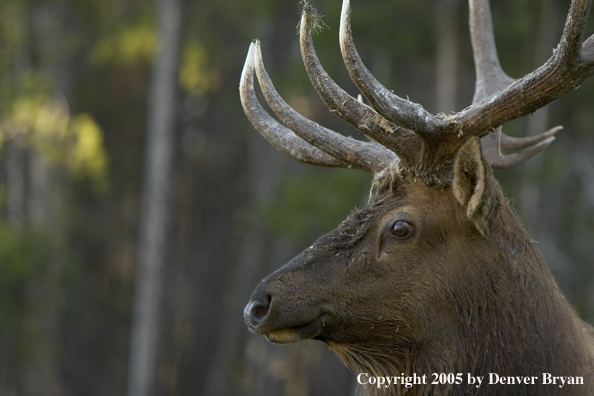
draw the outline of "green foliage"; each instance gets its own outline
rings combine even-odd
[[[332,172],[310,171],[286,178],[282,187],[281,196],[277,202],[261,203],[261,209],[272,231],[279,234],[295,238],[301,238],[311,233],[326,232],[337,226],[362,199],[370,184],[369,177],[361,172],[340,169]]]
[[[150,22],[143,22],[136,25],[126,26],[99,40],[97,44],[91,53],[91,63],[100,66],[109,65],[124,66],[122,67],[130,66],[136,63],[149,63],[153,58],[158,46],[154,28]]]
[[[83,113],[76,116],[71,119],[67,131],[71,139],[70,147],[65,157],[66,165],[72,174],[77,178],[83,178],[87,177],[94,182],[97,188],[104,191],[107,181],[107,156],[103,147],[103,135],[100,128],[92,117],[89,114]]]
[[[40,272],[42,265],[47,259],[49,247],[45,239],[37,232],[31,230],[17,231],[7,223],[4,222],[0,224],[0,272],[2,276],[0,279],[0,289],[6,291],[9,284],[20,283]]]

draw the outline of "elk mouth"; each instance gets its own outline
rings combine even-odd
[[[250,310],[250,304],[247,305],[244,315],[245,321],[251,331],[256,334],[265,336],[270,342],[282,344],[292,343],[296,343],[303,340],[315,338],[321,334],[325,327],[328,321],[328,315],[324,313],[320,313],[314,320],[305,320],[295,326],[296,320],[282,320],[270,318],[259,318],[253,314],[253,309]]]
[[[258,286],[244,310],[244,320],[249,329],[255,334],[264,336],[272,343],[294,343],[320,336],[329,322],[330,318],[328,311],[318,304],[289,303],[281,298],[276,298],[271,294],[266,292],[264,287]]]
[[[324,326],[324,315],[322,315],[317,318],[309,322],[288,328],[268,332],[263,334],[270,342],[282,344],[291,343],[295,343],[303,340],[315,338],[322,333]]]

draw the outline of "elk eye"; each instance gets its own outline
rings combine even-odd
[[[413,229],[412,225],[407,222],[403,221],[398,221],[393,224],[393,225],[391,229],[391,234],[395,237],[400,239],[404,239],[409,237],[412,233]]]

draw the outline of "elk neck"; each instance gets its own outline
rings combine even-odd
[[[339,340],[324,340],[355,373],[367,373],[371,376],[406,376],[439,373],[462,373],[480,376],[496,373],[503,376],[524,375],[540,375],[546,371],[566,376],[582,376],[594,381],[591,340],[592,328],[582,322],[561,293],[535,241],[530,238],[506,202],[497,184],[495,193],[496,207],[485,235],[475,234],[469,237],[471,244],[450,247],[442,252],[444,265],[435,266],[439,269],[432,275],[439,281],[430,283],[432,290],[420,301],[411,301],[411,310],[390,310],[406,317],[385,318],[386,329],[376,328],[359,342],[343,342]],[[382,389],[366,388],[371,395],[436,395],[437,387],[416,385],[411,388],[392,386]],[[468,394],[468,387],[439,387],[439,394]],[[513,394],[519,390],[510,386],[501,389],[501,395]]]

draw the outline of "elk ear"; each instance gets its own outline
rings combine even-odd
[[[497,206],[497,196],[495,183],[490,166],[486,162],[483,157],[481,150],[481,144],[479,138],[475,137],[467,142],[460,150],[457,155],[454,167],[453,191],[456,198],[462,206],[466,207],[467,212],[467,216],[473,220],[480,232],[484,234],[489,220],[494,213]]]

